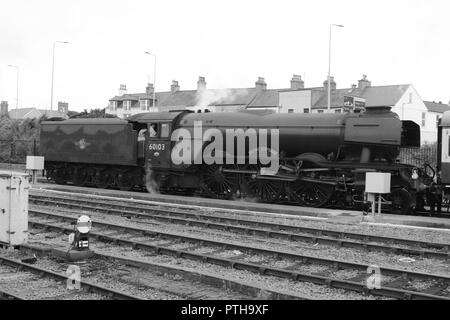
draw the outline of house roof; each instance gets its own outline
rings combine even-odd
[[[364,98],[366,101],[366,107],[394,106],[403,95],[410,85],[408,83],[403,85],[374,86],[367,87],[363,89],[357,88],[352,88],[332,90],[331,95],[331,107],[343,107],[344,96],[354,96]],[[314,105],[312,108],[326,108],[327,104],[327,95],[325,91],[324,93]]]
[[[433,101],[424,101],[424,103],[428,111],[439,113],[443,113],[450,110],[450,106],[448,104],[438,103],[437,103]]]
[[[164,92],[156,92],[157,106],[169,108],[200,106],[213,106],[242,105],[252,108],[279,107],[279,96],[280,92],[300,90],[311,90],[315,92],[320,96],[316,103],[312,107],[313,109],[326,108],[327,104],[327,93],[323,87],[312,87],[314,88],[290,89],[268,89],[258,93],[256,88],[206,89],[202,91],[194,90],[179,90],[175,92],[168,91]],[[331,95],[331,107],[335,108],[344,106],[344,96],[352,96],[366,99],[366,107],[394,106],[404,94],[411,84],[401,84],[403,85],[370,86],[363,89],[357,88],[351,88],[332,90]],[[116,96],[110,99],[112,101],[122,101],[126,100],[137,101],[141,99],[153,99],[153,95],[144,93],[136,93],[134,94],[125,94],[121,96]]]
[[[278,107],[279,105],[279,94],[278,90],[266,90],[255,96],[257,97],[255,97],[248,105],[249,108],[274,107]]]
[[[157,106],[165,107],[188,106],[205,106],[216,105],[220,106],[229,105],[248,105],[255,98],[256,92],[256,88],[233,88],[229,89],[206,89],[202,91],[194,90],[180,90],[172,93],[171,91],[165,92],[157,92],[155,95],[158,102]],[[148,95],[144,93],[138,93],[134,94],[125,94],[121,96],[116,96],[110,99],[110,101],[122,101],[126,100],[137,101],[141,99],[153,99],[153,95]]]
[[[68,117],[66,114],[55,110],[48,110],[33,108],[22,108],[18,109],[13,109],[8,112],[9,117],[12,119],[17,119],[32,118],[36,118],[40,117],[44,115],[49,118],[58,117],[67,119]],[[33,112],[35,116],[31,116],[33,115]]]

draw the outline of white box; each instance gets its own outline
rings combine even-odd
[[[365,188],[365,192],[368,193],[376,193],[381,194],[388,193],[392,192],[390,190],[391,175],[390,173],[376,172],[366,172]]]
[[[28,191],[29,187],[28,180],[28,174],[18,172],[4,171],[0,171],[0,242],[6,243],[12,245],[20,245],[26,243],[28,239]]]
[[[38,156],[27,156],[26,161],[26,169],[29,170],[43,170],[44,168],[44,157]]]

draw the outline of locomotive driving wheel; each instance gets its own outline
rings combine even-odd
[[[282,192],[283,186],[282,182],[278,181],[273,181],[265,179],[252,179],[247,182],[248,186],[250,190],[250,196],[258,197],[261,201],[270,203],[277,202],[280,198]]]
[[[400,188],[402,189],[396,189],[386,196],[386,200],[390,201],[392,203],[386,208],[390,213],[397,214],[407,214],[412,208],[414,204],[414,199],[410,193],[406,189]]]
[[[235,192],[237,188],[236,180],[233,174],[227,174],[223,172],[221,166],[215,164],[206,166],[203,167],[203,181],[207,192],[211,195],[218,198],[227,199],[231,198]]]
[[[289,188],[291,197],[301,205],[311,207],[321,207],[328,203],[334,193],[335,189],[334,185],[329,184],[325,184],[307,181],[300,181],[298,180],[290,184]]]

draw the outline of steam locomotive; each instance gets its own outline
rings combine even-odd
[[[402,121],[388,108],[372,108],[360,113],[332,114],[286,114],[267,111],[245,111],[216,113],[195,113],[188,111],[158,112],[141,113],[125,119],[71,119],[63,121],[46,121],[42,123],[40,146],[40,152],[45,158],[45,169],[47,178],[59,184],[71,183],[80,186],[95,186],[99,188],[118,188],[122,190],[145,188],[152,192],[201,195],[224,199],[245,198],[274,203],[287,203],[312,207],[324,207],[357,208],[364,205],[365,172],[378,171],[391,173],[391,193],[385,196],[387,210],[398,213],[407,213],[428,204],[436,180],[420,168],[396,162],[401,148],[420,147],[420,127],[412,121]],[[450,167],[450,148],[448,144],[450,129],[440,130],[447,140],[444,150]],[[450,185],[450,170],[443,176]],[[450,124],[450,114],[444,117],[443,123]]]

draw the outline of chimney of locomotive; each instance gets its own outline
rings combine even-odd
[[[255,83],[256,92],[259,93],[267,89],[267,85],[264,78],[262,77],[258,77],[258,81],[256,82]]]
[[[148,95],[152,95],[154,91],[154,88],[153,83],[148,83],[146,87],[146,94]]]
[[[334,79],[334,76],[330,76],[330,86],[331,90],[336,90],[336,83]],[[328,80],[325,80],[323,83],[324,90],[327,91],[328,89]]]
[[[178,81],[173,80],[171,86],[171,93],[175,93],[175,92],[179,91],[180,87],[178,83]]]
[[[367,76],[365,75],[364,74],[362,79],[358,81],[358,89],[363,90],[367,87],[370,87],[371,86],[371,82],[367,80]]]
[[[304,87],[304,81],[302,80],[300,75],[296,75],[294,74],[292,79],[291,80],[291,89],[303,89]]]
[[[206,89],[206,84],[205,77],[199,76],[199,78],[197,82],[197,89],[198,91],[202,91]]]

